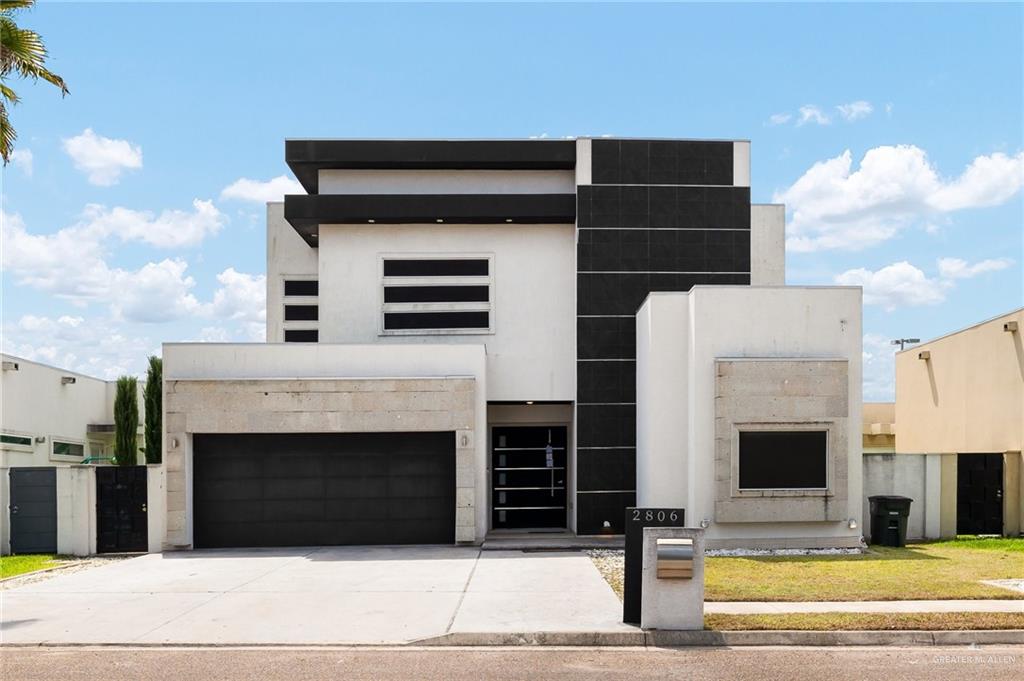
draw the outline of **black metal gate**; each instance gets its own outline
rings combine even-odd
[[[12,554],[44,554],[57,552],[56,470],[51,467],[36,467],[32,468],[10,468],[10,502],[11,550]]]
[[[143,466],[104,466],[96,468],[97,493],[97,553],[148,551],[147,490],[147,468]]]
[[[957,534],[1002,534],[1003,530],[1003,455],[996,453],[991,454],[958,454],[957,501]]]

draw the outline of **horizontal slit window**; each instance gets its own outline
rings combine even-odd
[[[318,296],[318,280],[284,280],[284,296]]]
[[[6,434],[0,434],[0,444],[18,445],[19,446],[32,447],[33,442],[31,437],[25,436]]]
[[[424,312],[402,313],[384,313],[384,329],[389,330],[416,329],[489,329],[489,312]]]
[[[484,259],[389,259],[384,261],[384,277],[448,276],[489,276],[489,261]]]
[[[318,305],[285,305],[285,321],[318,321]]]
[[[748,490],[771,489],[779,490],[798,489],[827,489],[827,431],[780,431],[740,431],[739,436],[739,488]]]
[[[84,458],[84,445],[80,443],[76,443],[54,440],[53,443],[53,455],[81,457]]]
[[[295,342],[299,343],[304,342],[314,343],[318,342],[318,330],[314,329],[286,329],[284,332],[284,342]]]
[[[425,302],[489,302],[489,287],[485,285],[481,286],[442,286],[386,286],[384,292],[384,303]]]

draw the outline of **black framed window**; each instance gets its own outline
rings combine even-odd
[[[491,277],[492,265],[490,257],[466,257],[408,258],[384,258],[382,265],[383,285],[383,309],[382,328],[384,333],[410,334],[421,333],[485,333],[491,330],[492,322]]]
[[[771,430],[767,431],[739,431],[739,490],[773,489],[827,489],[828,449],[828,433],[824,430]]]
[[[314,343],[318,342],[318,329],[284,329],[284,342],[309,343]]]
[[[284,296],[318,296],[318,280],[284,280]]]
[[[285,305],[284,316],[285,321],[318,321],[318,305]]]

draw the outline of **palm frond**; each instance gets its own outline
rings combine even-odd
[[[15,131],[9,121],[7,109],[3,102],[0,102],[0,157],[5,165],[9,164],[10,157],[14,147],[14,143],[17,136]]]
[[[62,78],[44,67],[47,52],[40,36],[33,31],[17,27],[9,17],[0,17],[0,76],[7,76],[14,73],[20,76],[35,79],[41,78],[60,88],[63,96],[69,93],[67,86]]]
[[[21,9],[27,9],[31,7],[35,4],[36,0],[0,0],[0,12],[5,13]]]
[[[14,91],[14,90],[4,83],[0,82],[0,95],[9,103],[13,105],[18,103],[20,99]]]

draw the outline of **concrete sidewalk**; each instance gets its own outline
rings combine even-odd
[[[1024,614],[1024,600],[908,600],[904,601],[853,601],[831,602],[705,602],[705,614],[725,614],[729,615],[752,614],[825,613],[829,612],[850,613],[940,613],[963,612],[1014,613]]]
[[[439,547],[330,547],[326,548],[198,551],[147,555],[0,591],[0,635],[3,643],[62,644],[106,643],[179,644],[400,644],[462,632],[627,632],[636,630],[621,623],[621,604],[585,553],[482,552],[479,548]]]

